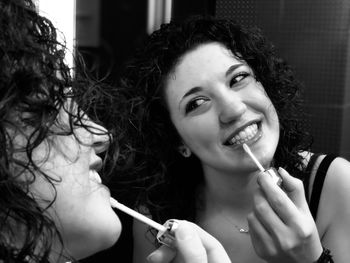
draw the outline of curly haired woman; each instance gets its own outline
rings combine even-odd
[[[110,143],[110,132],[98,124],[98,119],[93,114],[102,102],[108,101],[108,96],[102,92],[102,87],[81,76],[73,79],[70,74],[70,68],[64,63],[65,46],[56,40],[56,30],[48,19],[38,15],[35,5],[29,0],[9,0],[0,2],[0,112],[1,118],[0,207],[0,262],[60,262],[82,258],[113,245],[118,238],[121,228],[120,222],[110,205],[108,189],[101,184],[101,179],[97,172],[102,168],[103,160],[99,155],[107,150]]]
[[[173,22],[163,25],[149,37],[144,45],[129,63],[122,82],[130,97],[130,123],[131,143],[136,151],[139,197],[137,206],[143,212],[157,221],[162,222],[169,218],[178,218],[193,221],[220,241],[228,253],[232,262],[332,262],[332,255],[336,263],[346,263],[350,256],[350,230],[348,226],[350,219],[350,194],[349,161],[332,155],[310,153],[312,141],[303,124],[301,88],[289,66],[277,56],[272,45],[257,28],[247,29],[229,20],[221,20],[208,17],[194,17],[181,24]],[[143,225],[134,221],[134,262],[144,262],[147,254],[153,248],[154,235]],[[264,168],[278,167],[283,180],[282,187],[277,186],[266,173],[261,173],[256,164],[243,148],[243,144],[247,145]]]

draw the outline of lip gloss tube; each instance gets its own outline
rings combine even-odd
[[[169,221],[168,219],[164,225],[166,228],[166,230],[164,231],[159,231],[156,237],[159,243],[163,244],[169,247],[175,247],[175,237],[174,232],[175,230],[178,226],[178,221],[175,219],[170,219]]]
[[[282,183],[282,178],[280,174],[278,172],[274,167],[271,167],[263,171],[268,174],[269,174],[275,183],[280,187],[281,187]]]
[[[246,152],[251,158],[257,166],[261,172],[262,172],[269,175],[278,186],[281,187],[283,181],[281,176],[278,172],[274,167],[271,167],[267,169],[264,169],[263,167],[251,151],[249,147],[244,142],[243,147]]]
[[[177,228],[178,224],[177,220],[173,219],[167,220],[165,224],[163,225],[160,224],[151,219],[132,209],[118,202],[118,201],[111,197],[110,199],[110,203],[112,207],[118,209],[131,216],[140,221],[157,230],[158,230],[157,239],[159,243],[166,245],[170,247],[174,247],[174,243],[175,239],[174,234],[174,230]]]

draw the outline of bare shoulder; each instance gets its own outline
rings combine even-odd
[[[350,195],[349,189],[350,185],[350,162],[347,160],[343,158],[339,157],[337,157],[331,164],[328,170],[326,178],[326,182],[327,182],[326,186],[339,194],[343,194],[341,190],[346,190],[345,192]]]
[[[136,263],[148,262],[145,258],[156,249],[154,242],[155,241],[154,237],[150,231],[148,226],[138,220],[134,219],[133,224],[133,245],[134,243],[133,252],[133,262]],[[151,216],[147,208],[143,207],[141,207],[137,210],[151,219]]]
[[[324,189],[325,193],[331,201],[335,204],[342,204],[350,207],[350,202],[349,204],[350,196],[350,162],[344,158],[338,157],[331,164],[328,170],[327,175],[325,181]],[[337,208],[341,209],[341,205]],[[336,212],[341,212],[340,210]]]
[[[350,162],[343,158],[337,157],[331,164],[328,170],[322,192],[317,223],[323,245],[331,249],[334,257],[334,262],[347,263],[350,256],[350,227],[349,229],[350,219]]]
[[[328,169],[322,190],[319,204],[316,223],[322,245],[330,249],[333,256],[334,262],[341,263],[347,263],[350,257],[350,230],[349,226],[350,222],[350,162],[343,158],[338,157],[332,161]],[[310,181],[309,190],[310,194],[313,187],[316,172],[326,155],[321,154],[316,158],[310,173]],[[304,165],[307,165],[314,154],[309,152],[304,152],[300,154],[303,156]]]
[[[318,217],[317,221],[323,230],[322,232],[325,233],[328,228],[333,224],[349,224],[350,222],[350,162],[343,158],[337,157],[330,165],[326,175],[322,191],[319,207]],[[321,156],[319,162],[325,157]]]

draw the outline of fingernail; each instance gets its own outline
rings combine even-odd
[[[193,238],[193,235],[192,230],[186,227],[182,227],[184,228],[179,228],[176,232],[176,236],[179,241],[181,241],[188,240]]]
[[[278,171],[280,174],[281,172],[284,173],[287,171],[281,167],[280,168],[279,166]]]
[[[151,262],[154,260],[152,260],[155,256],[157,253],[156,252],[152,252],[151,254],[147,256],[146,260],[148,261],[146,262]]]

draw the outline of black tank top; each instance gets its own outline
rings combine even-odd
[[[306,169],[306,176],[303,182],[304,184],[306,199],[308,202],[311,213],[315,221],[316,221],[317,214],[319,203],[320,198],[324,182],[328,169],[330,165],[337,156],[333,154],[329,154],[324,157],[319,166],[316,172],[314,181],[310,198],[309,200],[309,189],[311,173],[313,167],[316,161],[321,154],[315,154],[310,157],[310,159]]]

